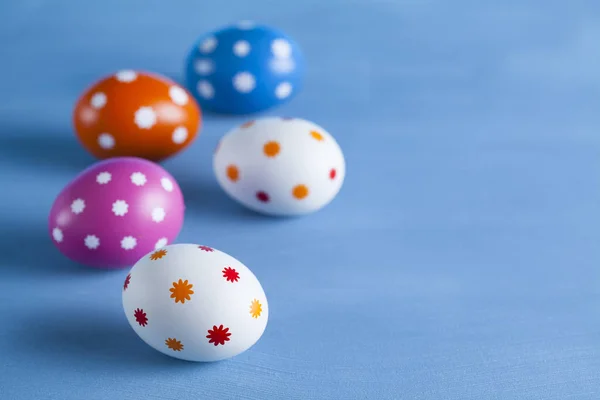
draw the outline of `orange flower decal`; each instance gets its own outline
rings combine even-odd
[[[266,156],[270,158],[274,157],[279,154],[280,150],[281,147],[279,143],[275,141],[271,141],[266,143],[263,147],[263,151]]]
[[[234,165],[229,165],[227,168],[226,173],[227,177],[233,182],[235,182],[239,180],[239,169]]]
[[[166,346],[174,351],[179,351],[183,350],[184,347],[182,343],[174,338],[168,338],[165,342]]]
[[[292,193],[295,198],[300,200],[305,198],[308,196],[309,192],[308,187],[304,185],[298,185],[293,188],[293,189]]]
[[[156,251],[150,255],[150,260],[158,260],[164,257],[167,253],[167,251],[163,249]]]
[[[262,313],[262,306],[260,302],[256,299],[255,299],[251,302],[250,309],[250,313],[253,318],[258,318]]]
[[[324,136],[320,133],[316,131],[311,131],[310,134],[314,139],[318,141],[322,141],[324,140]]]
[[[171,294],[170,298],[174,299],[176,303],[178,302],[185,303],[186,300],[191,301],[191,295],[195,293],[192,289],[193,285],[192,284],[188,284],[188,280],[183,281],[181,278],[178,282],[173,282],[173,286],[170,290]]]

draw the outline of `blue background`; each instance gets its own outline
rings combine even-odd
[[[600,269],[599,265],[600,177],[600,7],[596,1],[402,1],[380,0],[224,1],[220,2],[137,0],[117,1],[21,0],[0,2],[0,398],[9,400],[264,399],[584,400],[600,398]],[[54,247],[46,231],[46,219],[53,199],[70,179],[93,161],[75,141],[70,123],[72,105],[85,87],[100,76],[122,68],[153,70],[181,80],[186,51],[200,33],[246,18],[281,27],[303,46],[308,62],[306,86],[302,95],[268,115],[293,115],[313,120],[334,134],[347,155],[348,178],[338,198],[322,212],[290,221],[262,217],[243,210],[222,193],[211,173],[211,153],[220,135],[245,119],[206,116],[204,129],[191,149],[164,164],[178,179],[188,201],[187,221],[178,241],[203,243],[223,250],[245,262],[261,280],[269,299],[272,316],[263,338],[249,351],[229,361],[211,364],[186,363],[165,357],[145,345],[129,327],[121,307],[121,286],[127,271],[94,271],[68,262]]]

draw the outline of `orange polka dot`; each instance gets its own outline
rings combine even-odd
[[[226,172],[227,176],[231,181],[235,182],[239,180],[239,169],[234,165],[229,165],[227,168]]]
[[[255,121],[253,120],[249,121],[248,121],[241,125],[241,128],[247,128],[253,125],[254,125]]]
[[[264,154],[268,157],[273,157],[280,153],[280,145],[278,142],[274,141],[270,141],[265,144],[263,148]]]
[[[307,197],[309,193],[308,187],[304,185],[301,184],[294,187],[292,193],[295,198],[299,199],[303,199]]]
[[[318,141],[322,141],[324,140],[324,136],[320,133],[316,131],[311,131],[310,134],[314,139]]]

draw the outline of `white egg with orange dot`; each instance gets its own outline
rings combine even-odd
[[[141,339],[155,349],[167,355],[184,360],[202,362],[217,361],[233,357],[247,350],[259,340],[265,330],[268,319],[268,303],[260,282],[246,266],[232,256],[207,246],[190,244],[175,244],[158,249],[145,256],[134,265],[124,282],[122,295],[124,311],[131,326]]]
[[[255,211],[271,215],[290,216],[306,214],[317,211],[331,202],[341,189],[345,175],[345,161],[341,148],[333,137],[321,127],[304,119],[267,117],[248,122],[228,132],[220,141],[213,158],[213,167],[218,183],[228,195],[243,205]]]

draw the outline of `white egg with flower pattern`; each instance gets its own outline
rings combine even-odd
[[[285,118],[267,117],[248,122],[231,130],[221,139],[213,158],[213,167],[218,183],[229,196],[243,205],[255,211],[271,215],[290,216],[312,213],[324,207],[334,199],[342,187],[346,172],[345,159],[340,147],[332,135],[315,123],[297,118]]]
[[[233,357],[247,350],[259,340],[265,330],[268,319],[268,303],[260,282],[246,266],[232,256],[210,247],[192,244],[175,244],[157,250],[144,257],[135,264],[126,279],[123,288],[123,307],[130,325],[142,340],[155,349],[167,355],[184,360],[203,362],[217,361]]]

